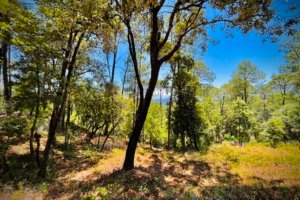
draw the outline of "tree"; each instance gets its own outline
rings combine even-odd
[[[149,113],[145,122],[144,131],[144,135],[145,139],[149,139],[150,147],[150,148],[153,146],[160,147],[164,145],[167,138],[166,131],[166,121],[164,109],[157,103],[152,102],[150,106],[149,111]]]
[[[10,103],[12,95],[11,72],[11,46],[13,45],[13,41],[14,34],[13,29],[14,25],[18,20],[23,19],[27,20],[29,12],[28,13],[18,0],[14,0],[10,1],[6,0],[0,0],[1,7],[0,16],[0,39],[1,43],[0,54],[0,58],[1,62],[0,71],[2,71],[3,79],[3,84],[4,88],[3,93],[6,104],[6,110],[9,115],[11,113],[10,108],[11,107]]]
[[[201,120],[196,107],[197,99],[196,97],[199,91],[199,82],[196,76],[192,74],[193,67],[188,65],[189,66],[181,66],[175,76],[174,80],[175,90],[175,94],[176,98],[175,100],[176,106],[173,113],[173,131],[175,135],[180,136],[181,144],[182,151],[185,151],[186,145],[185,137],[188,136],[190,139],[190,143],[196,150],[200,150],[199,141],[200,137],[203,132],[205,125],[202,120]]]
[[[6,157],[6,153],[9,148],[10,144],[11,146],[12,141],[19,141],[21,137],[22,136],[26,135],[28,124],[26,117],[19,116],[15,115],[11,115],[9,116],[1,116],[0,121],[0,157],[1,155],[0,162],[0,169],[2,169],[5,173],[8,169],[7,161]]]
[[[227,126],[226,128],[228,132],[237,137],[239,145],[242,146],[242,142],[244,141],[248,141],[250,137],[251,118],[253,117],[251,111],[249,110],[247,105],[242,99],[238,98],[233,104],[232,108],[228,108],[231,110],[229,110],[225,119]]]
[[[247,105],[248,102],[248,98],[250,87],[254,84],[262,80],[265,76],[263,72],[258,70],[258,68],[253,64],[249,61],[242,61],[239,65],[233,76],[233,87],[235,87],[238,91],[238,96],[239,96],[244,100]]]
[[[290,89],[291,89],[292,85],[289,76],[285,74],[282,74],[274,76],[273,75],[271,83],[273,87],[275,90],[276,91],[280,92],[282,99],[282,106],[284,106],[286,101],[286,96]]]
[[[52,38],[60,47],[60,49],[55,49],[55,55],[59,55],[59,59],[61,62],[60,74],[57,78],[58,82],[58,88],[54,97],[53,108],[49,125],[48,136],[40,169],[38,173],[40,177],[45,177],[50,150],[54,139],[57,128],[62,118],[73,78],[76,73],[78,54],[80,54],[82,45],[85,39],[88,39],[91,34],[95,32],[100,35],[100,34],[105,32],[101,29],[104,27],[108,30],[105,31],[109,33],[109,26],[104,25],[103,19],[108,17],[107,12],[107,6],[106,1],[101,0],[97,1],[86,0],[81,2],[73,1],[67,3],[63,2],[55,2],[49,1],[43,2],[42,6],[39,9],[41,13],[48,21],[47,25],[48,29],[48,34],[52,34],[57,37]],[[91,13],[98,13],[92,16]]]
[[[270,118],[267,123],[266,131],[267,135],[268,133],[269,139],[273,147],[277,146],[278,143],[283,140],[284,134],[284,123],[280,120],[282,119],[276,118]]]
[[[116,10],[118,16],[124,24],[127,30],[127,36],[130,54],[133,62],[137,82],[139,87],[140,99],[133,130],[127,148],[123,168],[128,171],[134,167],[134,158],[137,145],[148,111],[155,86],[157,82],[161,66],[169,60],[180,48],[183,42],[188,42],[193,43],[195,37],[200,34],[205,41],[206,36],[205,27],[213,25],[219,22],[225,22],[228,28],[236,27],[240,28],[245,32],[254,29],[265,31],[270,20],[273,15],[273,11],[271,10],[269,1],[265,2],[257,1],[253,2],[235,1],[222,1],[218,0],[213,2],[203,0],[197,1],[184,1],[178,0],[171,3],[164,0],[146,1],[137,0],[133,1],[123,1],[115,0],[113,4]],[[132,27],[132,20],[133,16],[141,22],[149,31],[150,35],[148,38],[150,62],[151,66],[151,75],[149,80],[147,89],[144,96],[144,88],[141,82],[138,65],[135,39]],[[211,17],[205,16],[204,8],[207,6],[220,11],[216,16]],[[174,40],[171,43],[171,35]],[[170,13],[167,17],[165,13]],[[165,12],[166,9],[170,12]],[[168,20],[162,20],[163,18]]]

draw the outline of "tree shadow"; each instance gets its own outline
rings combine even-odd
[[[154,152],[151,156],[151,162],[148,166],[138,167],[132,170],[128,171],[117,170],[109,174],[100,175],[99,178],[90,182],[81,183],[77,183],[81,187],[72,193],[70,199],[79,199],[82,195],[91,193],[99,197],[103,197],[98,191],[104,190],[107,191],[107,196],[111,199],[131,199],[135,198],[142,199],[250,199],[300,199],[299,187],[283,187],[276,185],[266,186],[262,184],[253,186],[243,185],[239,176],[231,173],[226,165],[224,168],[212,166],[207,162],[199,160],[190,160],[186,159],[181,162],[170,162],[163,160],[159,152]],[[201,182],[204,180],[216,180],[215,184],[210,184],[206,185]]]

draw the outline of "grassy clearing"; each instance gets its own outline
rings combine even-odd
[[[280,144],[277,148],[273,148],[264,144],[252,142],[243,147],[233,146],[228,143],[224,143],[221,145],[216,145],[211,148],[207,155],[203,156],[203,159],[216,166],[221,166],[227,163],[230,167],[230,171],[242,178],[242,182],[245,184],[253,184],[264,183],[262,184],[277,183],[292,186],[300,186],[300,148],[299,144]]]
[[[1,179],[2,188],[0,194],[0,199],[30,199],[33,195],[45,199],[216,199],[220,200],[229,199],[300,199],[300,151],[299,144],[283,144],[275,148],[259,143],[250,143],[242,147],[234,146],[228,143],[213,145],[205,155],[195,152],[188,152],[184,154],[172,151],[165,151],[151,150],[142,145],[136,151],[136,169],[126,172],[121,170],[126,150],[117,146],[100,154],[97,147],[78,142],[71,147],[74,154],[70,155],[59,146],[63,141],[58,139],[58,144],[51,159],[56,165],[50,165],[51,176],[45,181],[34,180],[36,171],[29,170],[35,167],[29,165],[22,168],[16,164],[16,169],[12,169],[11,174]],[[13,154],[14,158],[19,160],[25,156],[24,151],[20,151],[22,155]],[[18,164],[24,162],[14,162]]]

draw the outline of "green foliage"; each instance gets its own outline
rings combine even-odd
[[[98,197],[99,195],[101,198],[107,200],[105,199],[109,199],[109,194],[108,190],[104,187],[98,187],[97,190]]]
[[[26,117],[15,115],[12,115],[8,116],[1,116],[0,125],[0,133],[3,135],[5,135],[10,138],[15,137],[19,137],[25,134],[26,134],[28,122]]]
[[[193,62],[186,62],[191,59],[186,58],[182,58],[181,65],[182,65],[178,70],[174,78],[175,92],[176,97],[175,100],[176,106],[173,112],[173,130],[174,134],[181,137],[181,145],[184,150],[185,144],[184,137],[188,136],[189,140],[189,145],[198,150],[201,149],[205,149],[210,144],[210,140],[206,132],[207,123],[201,114],[201,107],[197,108],[197,95],[199,91],[199,81],[197,77],[192,73],[193,67]]]
[[[269,141],[271,142],[272,146],[277,146],[278,143],[283,140],[285,132],[284,133],[284,128],[285,128],[284,124],[280,118],[277,118],[273,117],[275,118],[270,118],[267,123],[266,130],[265,130],[268,135]]]
[[[239,144],[241,145],[243,141],[249,141],[250,137],[251,119],[253,116],[252,112],[249,109],[245,102],[239,98],[237,100],[233,102],[233,106],[227,109],[227,112],[225,118],[225,126],[226,132],[231,134],[232,135],[233,135],[239,139]]]
[[[21,116],[13,115],[7,116],[5,115],[0,117],[0,147],[1,163],[0,167],[5,171],[7,167],[6,158],[6,153],[10,146],[13,142],[19,142],[22,137],[23,136],[27,134],[28,122],[26,118]]]
[[[145,139],[149,140],[155,146],[162,146],[166,143],[167,137],[167,121],[166,117],[165,108],[160,106],[158,103],[151,103],[145,123],[144,128]]]

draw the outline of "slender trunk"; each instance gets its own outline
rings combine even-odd
[[[247,103],[247,87],[246,82],[245,80],[244,93],[244,98],[246,105]]]
[[[160,85],[159,93],[160,99],[160,112],[161,110],[160,115],[160,128],[162,128],[162,120],[163,122],[162,117],[162,113],[163,115],[162,110],[162,86]]]
[[[264,100],[263,107],[263,121],[266,121],[267,116],[266,115],[266,96],[264,93],[263,98],[263,102]]]
[[[37,133],[35,133],[34,138],[35,136],[36,145],[37,143],[35,154],[37,155],[35,155],[37,166],[40,167],[40,141],[41,135]]]
[[[196,135],[194,132],[193,136],[194,146],[197,151],[199,151],[198,142],[198,140]]]
[[[40,169],[38,173],[39,177],[44,178],[46,177],[46,173],[49,156],[52,143],[55,136],[55,133],[58,125],[59,119],[62,117],[57,115],[59,115],[55,109],[52,113],[50,121],[49,129],[48,134],[47,140],[45,148],[43,155],[43,159],[41,164],[40,165]]]
[[[225,96],[223,96],[221,101],[221,105],[220,112],[223,117],[224,114],[224,108]]]
[[[123,78],[122,85],[121,93],[123,97],[124,91],[124,89],[126,81],[127,73],[129,65],[129,62],[127,58],[126,65],[126,66]]]
[[[120,121],[116,123],[108,133],[106,137],[100,150],[100,152],[102,152],[107,141],[109,137],[119,123]]]
[[[33,158],[34,156],[34,151],[33,142],[34,132],[36,131],[36,127],[37,121],[39,117],[40,109],[40,86],[39,71],[39,67],[37,64],[36,75],[36,80],[37,88],[36,99],[35,110],[35,114],[33,124],[31,128],[30,135],[29,143],[30,147],[30,154]]]
[[[50,149],[54,139],[56,131],[61,119],[62,119],[62,115],[64,110],[68,95],[71,79],[73,76],[73,71],[74,71],[77,54],[79,50],[80,44],[84,37],[84,33],[81,33],[81,34],[75,47],[72,56],[71,60],[69,63],[67,60],[63,62],[62,69],[62,74],[61,72],[62,79],[65,79],[65,75],[67,68],[68,70],[66,80],[61,82],[61,84],[59,90],[58,90],[56,98],[60,100],[54,104],[54,106],[51,117],[50,122],[47,141],[46,144],[45,148],[42,162],[38,174],[41,178],[45,178],[46,176],[47,166],[49,158]],[[72,33],[71,31],[68,43],[69,50],[66,53],[65,58],[69,58],[70,52],[69,52],[72,48],[72,43],[74,42],[72,38],[76,38],[77,33]]]
[[[36,104],[34,104],[31,108],[29,113],[29,117],[32,117],[34,111],[36,107]]]
[[[66,110],[64,110],[62,116],[61,122],[59,128],[60,130],[65,131],[65,125],[66,127],[65,123],[66,115]]]
[[[238,132],[238,136],[239,140],[238,138],[239,142],[239,146],[241,147],[242,145],[242,140],[241,136],[240,123],[241,123],[239,118]]]
[[[177,145],[178,134],[177,136],[175,133],[173,140],[173,148],[176,149]]]
[[[283,97],[282,102],[283,107],[285,104],[285,102],[286,90],[286,86],[283,87],[283,92],[282,99]]]
[[[8,104],[10,101],[10,94],[9,83],[8,66],[8,44],[4,42],[3,41],[2,48],[2,54],[1,56],[3,61],[2,62],[3,77],[4,91],[4,98],[6,103]]]
[[[29,141],[30,149],[30,154],[33,158],[34,156],[34,151],[33,142],[34,134],[36,130],[36,126],[39,115],[40,110],[39,101],[37,101],[36,104],[35,114],[33,124],[31,128]]]
[[[144,99],[140,99],[139,106],[136,114],[136,118],[134,128],[131,134],[126,152],[125,160],[123,165],[123,169],[126,170],[130,170],[134,168],[134,160],[137,144],[148,112],[153,93],[158,79],[159,71],[159,65],[152,65],[151,77],[149,82],[149,86],[148,88]]]
[[[7,162],[5,154],[6,154],[6,150],[4,153],[3,151],[2,158],[2,164],[1,162],[2,166],[1,165],[3,172],[7,172],[8,169]]]
[[[110,124],[111,123],[107,122],[104,129],[104,136],[107,136],[108,132],[108,129]]]
[[[68,101],[67,110],[67,116],[64,130],[65,132],[65,144],[67,150],[69,146],[69,130],[68,132],[70,122],[71,110],[71,100]]]
[[[170,95],[168,109],[168,136],[167,141],[168,139],[168,149],[170,149],[171,131],[171,116],[172,112],[173,98],[173,80],[172,82],[170,91]]]
[[[185,152],[185,135],[183,131],[181,134],[180,132],[181,140],[181,144],[182,152]]]

